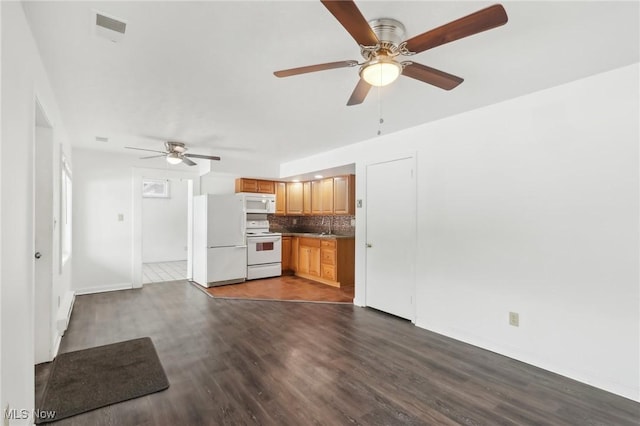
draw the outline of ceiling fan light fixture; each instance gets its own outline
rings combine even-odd
[[[380,87],[390,84],[396,80],[402,71],[402,65],[387,56],[380,56],[366,64],[361,68],[360,73],[361,78],[365,80],[369,84],[373,86]]]
[[[178,153],[174,152],[167,154],[166,159],[167,163],[171,164],[172,165],[176,165],[182,162],[182,159]]]

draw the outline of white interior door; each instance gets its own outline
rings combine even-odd
[[[53,288],[53,220],[53,141],[52,130],[38,104],[36,110],[36,120],[34,150],[34,210],[33,215],[34,227],[34,355],[36,364],[51,361],[53,356],[53,326],[57,303],[54,299]]]
[[[416,218],[415,159],[411,157],[367,165],[366,172],[366,305],[406,319],[414,320],[415,314],[414,304],[415,284]]]

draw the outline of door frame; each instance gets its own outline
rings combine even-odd
[[[142,288],[142,282],[142,178],[167,179],[183,179],[188,181],[188,198],[187,213],[188,217],[187,268],[187,279],[192,279],[193,275],[193,196],[200,194],[200,177],[197,172],[193,172],[181,170],[174,170],[143,168],[134,167],[132,170],[132,191],[133,197],[132,204],[133,208],[132,235],[132,288]]]
[[[362,220],[364,224],[362,232],[359,233],[360,239],[357,243],[364,255],[360,256],[362,264],[360,271],[364,279],[360,282],[364,285],[356,287],[356,299],[360,301],[359,305],[364,306],[369,306],[366,299],[367,275],[367,250],[366,246],[368,237],[367,200],[368,167],[373,165],[408,159],[412,160],[413,176],[413,186],[412,191],[415,201],[414,206],[413,217],[415,233],[413,240],[409,242],[413,247],[412,269],[411,273],[413,298],[412,296],[412,313],[410,321],[415,324],[417,319],[417,285],[416,278],[418,251],[417,243],[418,221],[417,211],[418,205],[417,181],[418,177],[417,164],[417,151],[411,151],[403,154],[399,154],[380,156],[374,157],[362,163],[360,176],[362,177],[356,187],[359,195],[356,198],[363,201],[361,210]],[[357,252],[355,257],[358,258]]]

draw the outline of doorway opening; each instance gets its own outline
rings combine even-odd
[[[133,221],[132,288],[139,288],[143,285],[163,281],[188,280],[192,278],[193,215],[193,195],[199,194],[200,189],[198,173],[189,171],[133,168]]]
[[[181,178],[173,178],[155,179],[143,177],[142,182],[142,284],[180,280],[185,280],[187,276],[188,238],[188,181]]]

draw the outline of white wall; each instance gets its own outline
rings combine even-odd
[[[0,342],[0,409],[10,408],[32,410],[34,402],[34,365],[33,256],[34,252],[33,235],[33,162],[35,103],[37,97],[53,125],[54,154],[53,171],[53,188],[59,188],[60,167],[59,162],[61,148],[71,160],[69,145],[56,103],[37,49],[20,4],[16,2],[1,2],[1,47],[2,126],[0,178],[1,212],[0,220],[1,252],[0,290],[2,295],[0,314],[1,333]],[[53,294],[64,294],[70,287],[70,264],[63,270],[53,274]],[[59,248],[54,244],[53,264],[59,261]],[[54,211],[59,211],[59,196],[54,190]]]
[[[131,169],[135,163],[135,159],[128,156],[73,148],[74,159],[73,240],[74,259],[72,287],[79,292],[90,290],[96,291],[131,287],[132,229],[132,212]],[[123,220],[119,221],[120,214]]]
[[[202,194],[231,194],[235,192],[235,179],[242,176],[232,174],[211,172],[201,176],[200,180],[201,190]],[[276,176],[275,172],[272,176]]]
[[[194,179],[194,193],[199,194],[198,172],[185,166],[171,166],[164,162],[148,162],[124,153],[110,153],[84,149],[74,148],[74,190],[73,211],[74,219],[73,238],[74,256],[72,288],[80,294],[132,288],[141,286],[142,240],[142,210],[141,184],[143,176],[156,179]],[[149,168],[157,164],[158,168]],[[122,221],[118,220],[122,214]]]
[[[170,198],[142,198],[142,259],[143,263],[187,260],[187,246],[188,242],[187,233],[187,223],[188,219],[187,210],[187,193],[188,189],[187,180],[175,179],[166,179],[169,183],[169,192]]]
[[[365,200],[366,164],[373,159],[388,158],[412,152],[417,153],[418,225],[416,325],[426,328],[640,401],[640,356],[639,215],[639,68],[636,64],[540,92],[283,165],[279,174],[284,177],[356,161],[357,197]],[[364,209],[357,209],[356,303],[366,305],[365,294]],[[508,311],[520,313],[520,328],[508,326]]]

